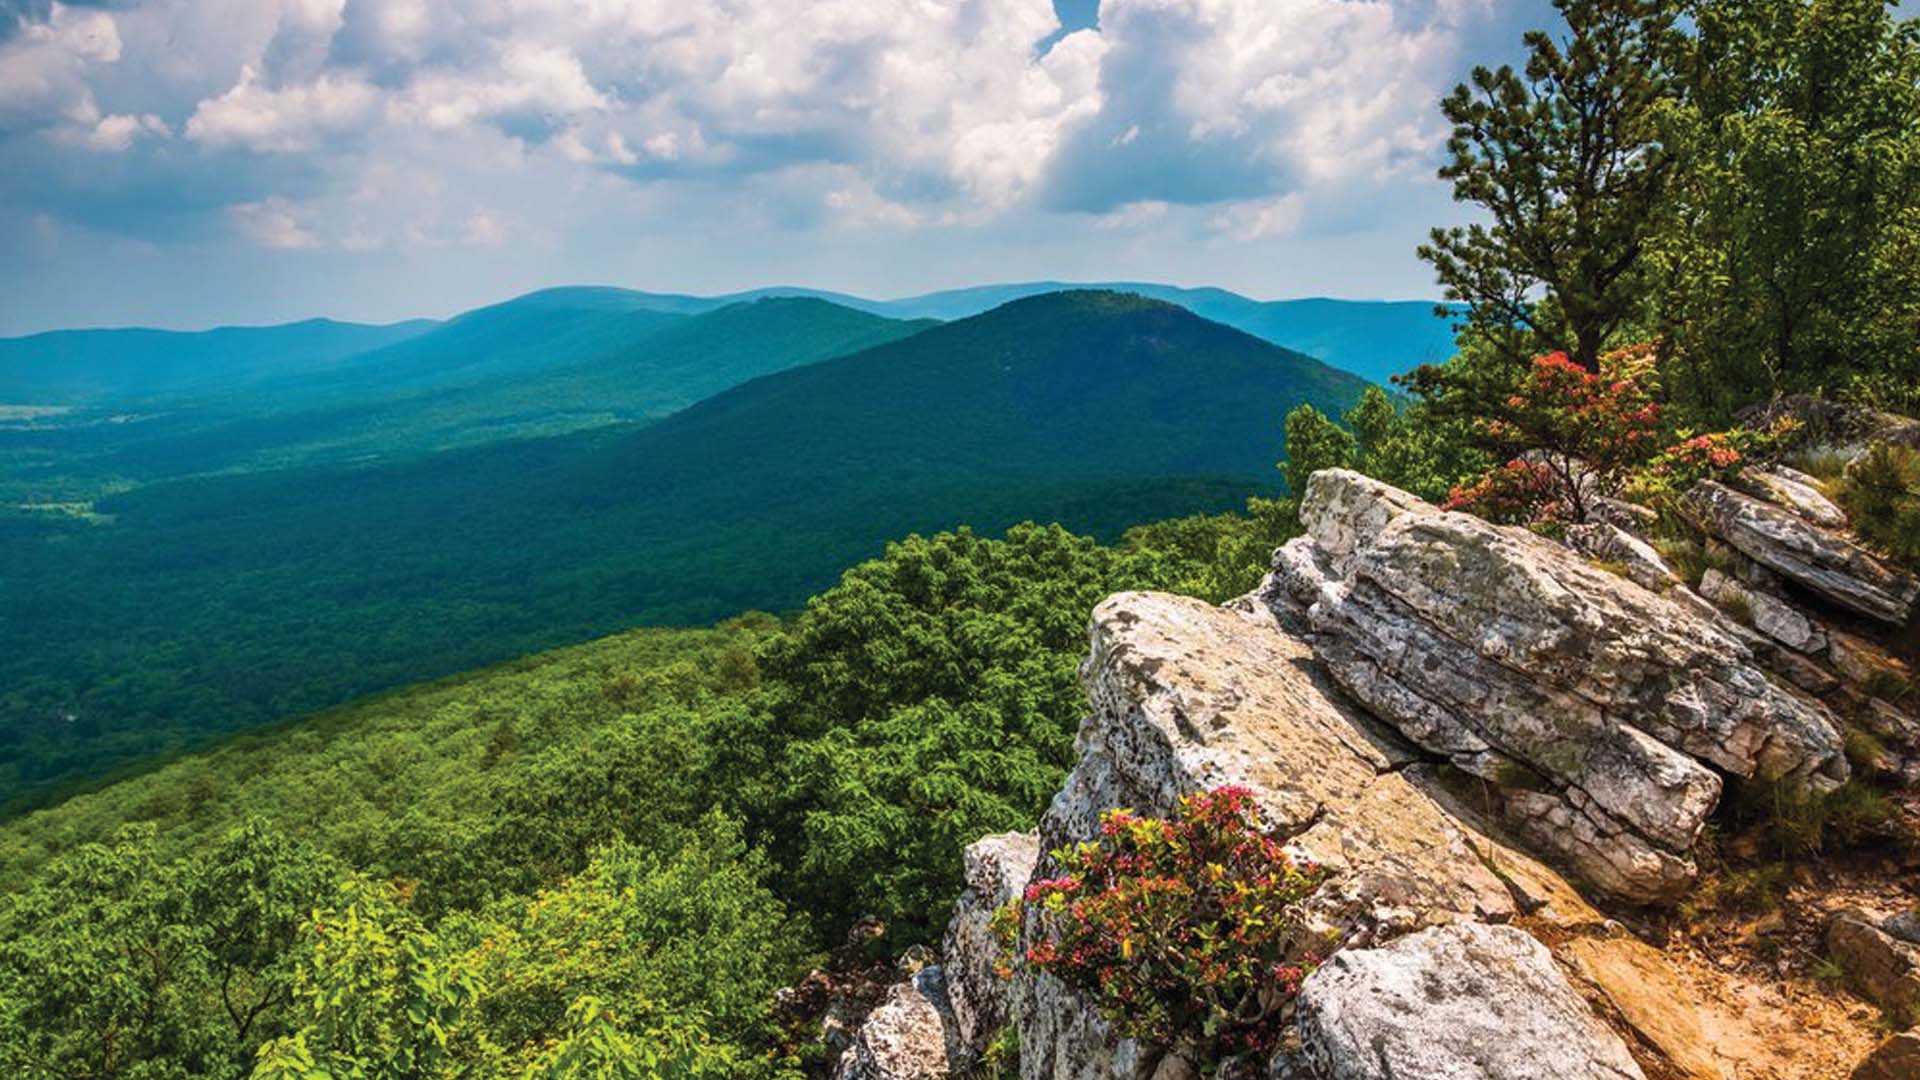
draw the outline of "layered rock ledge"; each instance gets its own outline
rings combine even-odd
[[[1697,876],[1691,849],[1722,794],[1721,773],[1830,788],[1848,775],[1839,725],[1822,703],[1771,680],[1748,646],[1712,613],[1599,567],[1566,546],[1529,532],[1438,509],[1354,472],[1331,470],[1314,475],[1301,510],[1309,534],[1282,548],[1264,598],[1278,609],[1297,613],[1312,628],[1314,652],[1342,687],[1373,714],[1426,750],[1502,789],[1505,813],[1533,845],[1562,859],[1598,888],[1634,901],[1670,901]]]

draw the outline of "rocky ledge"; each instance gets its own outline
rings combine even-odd
[[[944,968],[903,985],[848,1048],[838,1075],[854,1080],[928,1079],[966,1068],[1004,1024],[1017,1030],[1024,1080],[1177,1080],[1192,1073],[1180,1059],[1117,1037],[1088,1000],[1045,974],[999,979],[990,912],[1052,869],[1047,852],[1094,837],[1101,812],[1118,807],[1162,817],[1185,795],[1231,783],[1248,789],[1290,848],[1333,872],[1307,905],[1309,921],[1340,936],[1342,950],[1307,979],[1294,1006],[1295,1043],[1255,1070],[1275,1080],[1723,1077],[1755,1075],[1738,1017],[1697,1004],[1681,971],[1604,915],[1596,903],[1670,903],[1694,881],[1701,834],[1729,782],[1759,781],[1826,791],[1849,777],[1843,732],[1876,714],[1887,729],[1920,726],[1871,690],[1896,662],[1864,628],[1916,594],[1906,579],[1851,546],[1816,493],[1794,477],[1692,494],[1693,507],[1759,502],[1765,510],[1697,516],[1729,554],[1721,577],[1776,604],[1744,603],[1745,621],[1689,589],[1632,529],[1645,522],[1631,513],[1556,540],[1447,512],[1349,471],[1317,473],[1302,506],[1308,533],[1276,553],[1274,572],[1255,593],[1223,607],[1156,593],[1117,594],[1094,610],[1082,676],[1091,708],[1077,738],[1078,762],[1033,834],[989,837],[967,851],[967,886],[947,935]],[[1832,931],[1846,947],[1871,950],[1896,997],[1915,971],[1891,929],[1860,917]],[[1808,530],[1831,555],[1772,557],[1731,523],[1766,520],[1770,537]],[[1863,1066],[1897,1074],[1913,1047],[1895,1039]]]

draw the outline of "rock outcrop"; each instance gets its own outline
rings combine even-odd
[[[907,980],[892,987],[883,1002],[869,1014],[833,1071],[833,1080],[947,1080],[964,1059],[943,968],[929,965]]]
[[[1702,530],[1719,538],[1756,563],[1843,608],[1894,627],[1904,625],[1912,615],[1915,602],[1920,599],[1920,579],[1888,568],[1844,535],[1823,528],[1791,509],[1710,481],[1696,485],[1682,500],[1682,511]]]
[[[1885,922],[1858,911],[1839,914],[1830,923],[1827,935],[1827,950],[1854,985],[1871,1000],[1900,1017],[1920,1016],[1920,945],[1900,938],[1889,932]]]
[[[1864,625],[1914,603],[1920,588],[1851,545],[1811,479],[1784,470],[1696,490],[1687,502],[1718,551],[1697,593],[1645,542],[1646,516],[1622,504],[1604,521],[1571,529],[1565,542],[1455,514],[1349,471],[1315,475],[1301,509],[1309,533],[1281,548],[1261,589],[1224,607],[1159,593],[1119,593],[1095,608],[1081,677],[1091,709],[1075,740],[1079,759],[1033,833],[986,837],[966,851],[966,888],[946,933],[944,963],[893,989],[841,1060],[839,1078],[925,1077],[969,1067],[1005,1025],[1017,1029],[1022,1080],[1185,1080],[1193,1071],[1174,1054],[1121,1038],[1085,996],[1025,967],[1004,982],[992,913],[1054,867],[1048,852],[1094,838],[1107,809],[1166,817],[1183,796],[1231,783],[1247,789],[1290,850],[1331,872],[1302,914],[1339,938],[1340,951],[1305,981],[1291,1016],[1297,1040],[1257,1069],[1271,1080],[1500,1080],[1627,1080],[1651,1076],[1717,1080],[1744,1074],[1726,1008],[1696,1009],[1690,974],[1601,914],[1561,871],[1606,897],[1660,903],[1681,895],[1696,874],[1693,850],[1730,777],[1829,790],[1848,777],[1842,725],[1880,732],[1920,764],[1920,722],[1874,688],[1904,683],[1909,671]],[[1920,1002],[1920,948],[1912,922],[1851,915],[1833,921],[1827,944],[1892,1010]],[[1895,1038],[1859,1068],[1858,1079],[1905,1076],[1914,1047]],[[1015,948],[1031,944],[1041,925],[1030,917]]]
[[[1597,1020],[1585,1001],[1571,990],[1547,948],[1521,929],[1468,923],[1436,928],[1405,936],[1382,948],[1339,953],[1307,981],[1298,1000],[1298,1023],[1304,1060],[1324,1080],[1405,1080],[1409,1078],[1500,1080],[1641,1080],[1645,1077],[1619,1037]]]
[[[960,1044],[969,1059],[979,1056],[1008,1019],[1008,983],[996,972],[1003,957],[991,925],[995,912],[1021,893],[1031,878],[1040,853],[1035,833],[1008,833],[986,837],[967,847],[964,857],[966,888],[957,902],[944,939],[944,958],[950,972],[949,995]]]
[[[1310,535],[1281,550],[1270,598],[1303,609],[1314,634],[1314,653],[1352,696],[1415,743],[1505,790],[1505,809],[1527,837],[1612,894],[1639,901],[1671,900],[1695,878],[1691,848],[1722,791],[1716,771],[1831,786],[1847,776],[1841,736],[1824,706],[1771,682],[1748,648],[1697,609],[1595,566],[1568,548],[1532,533],[1437,509],[1353,472],[1330,470],[1314,475],[1301,510]]]
[[[1890,1037],[1872,1052],[1851,1074],[1850,1080],[1912,1080],[1920,1075],[1920,1032],[1904,1032]]]
[[[1511,921],[1525,916],[1569,928],[1598,924],[1599,916],[1552,871],[1490,832],[1450,798],[1410,749],[1342,700],[1314,663],[1310,648],[1261,604],[1222,610],[1191,599],[1153,594],[1121,594],[1105,601],[1094,613],[1091,652],[1081,671],[1094,710],[1079,734],[1080,761],[1041,823],[1042,846],[1051,849],[1093,837],[1101,811],[1122,805],[1150,815],[1170,813],[1180,796],[1229,782],[1251,788],[1270,822],[1290,838],[1289,847],[1331,869],[1334,877],[1311,904],[1311,918],[1341,931],[1355,949],[1433,924]],[[1155,1065],[1138,1048],[1115,1038],[1083,999],[1052,979],[1027,976],[1018,1017],[1024,1076],[1031,1080],[1126,1076]]]

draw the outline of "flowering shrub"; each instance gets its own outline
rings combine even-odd
[[[1545,463],[1516,459],[1489,472],[1473,485],[1453,487],[1443,505],[1443,509],[1470,513],[1499,524],[1523,524],[1562,517],[1565,511],[1559,484],[1552,470]]]
[[[1741,430],[1690,436],[1664,450],[1649,463],[1648,471],[1658,485],[1682,492],[1702,479],[1727,480],[1747,465],[1754,440],[1751,433]]]
[[[1321,958],[1310,949],[1298,906],[1327,876],[1320,866],[1292,859],[1265,829],[1249,790],[1225,787],[1183,799],[1172,820],[1145,819],[1121,810],[1103,815],[1100,840],[1053,853],[1061,874],[1034,884],[1000,916],[999,927],[1008,938],[1024,916],[1032,942],[1017,961],[1091,994],[1120,1033],[1172,1051],[1206,1072],[1233,1055],[1271,1053],[1282,1033],[1281,1014]]]
[[[1499,416],[1478,423],[1481,439],[1512,455],[1529,450],[1558,495],[1541,506],[1557,506],[1574,521],[1584,520],[1592,496],[1616,494],[1631,470],[1643,464],[1656,452],[1661,415],[1653,345],[1641,345],[1608,353],[1601,357],[1598,371],[1587,371],[1559,352],[1536,357],[1519,389],[1505,401]],[[1522,478],[1494,479],[1495,488]]]

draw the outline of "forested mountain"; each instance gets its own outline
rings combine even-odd
[[[621,290],[562,289],[538,293],[457,318],[400,344],[345,358],[297,375],[210,389],[183,400],[190,384],[176,381],[173,401],[132,418],[108,423],[101,407],[0,425],[0,498],[61,506],[171,477],[385,459],[656,418],[754,376],[825,359],[918,332],[930,322],[891,320],[808,298],[733,303],[689,317],[641,308]]]
[[[1318,298],[1261,302],[1220,288],[1187,288],[1147,282],[1105,282],[1081,284],[1043,281],[978,286],[889,300],[876,300],[830,291],[793,287],[773,287],[709,298],[678,294],[628,293],[633,303],[661,312],[690,313],[744,300],[771,296],[810,297],[893,318],[950,320],[969,317],[1017,299],[1070,290],[1107,290],[1129,292],[1177,304],[1203,316],[1380,383],[1420,365],[1445,361],[1454,351],[1454,322],[1437,314],[1435,304],[1425,301],[1356,301]]]
[[[1032,282],[964,288],[880,303],[845,297],[838,302],[898,318],[962,318],[1019,298],[1070,289],[1100,289],[1125,291],[1177,304],[1205,317],[1381,383],[1423,364],[1443,362],[1454,353],[1453,322],[1436,314],[1436,305],[1426,301],[1358,301],[1322,299],[1259,301],[1219,288],[1185,288],[1145,282],[1112,282],[1078,285],[1056,282]]]
[[[504,442],[365,467],[315,466],[157,482],[98,500],[96,523],[46,517],[5,522],[7,611],[0,618],[0,711],[6,720],[7,791],[96,774],[101,766],[335,702],[365,692],[635,625],[704,623],[745,609],[795,606],[888,538],[967,523],[989,531],[1034,518],[1109,537],[1137,521],[1237,506],[1249,494],[1275,488],[1280,416],[1302,402],[1337,411],[1359,396],[1360,380],[1167,304],[1108,292],[1041,295],[855,354],[753,380],[649,426],[616,424],[561,437]],[[818,303],[781,300],[702,316],[735,327],[747,357],[761,316]]]
[[[0,406],[56,407],[105,403],[125,404],[159,396],[221,393],[264,380],[321,369],[355,355],[427,334],[436,325],[427,319],[377,326],[314,319],[280,326],[222,328],[192,333],[137,328],[57,331],[0,341]]]

